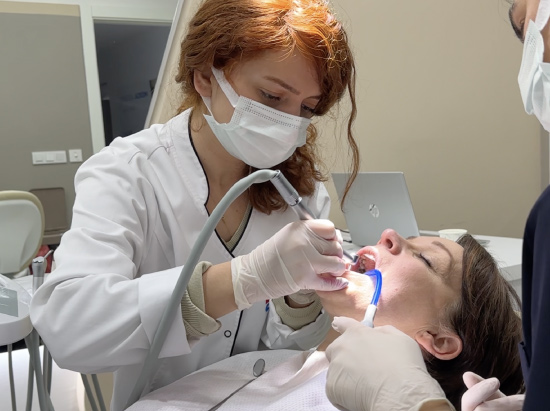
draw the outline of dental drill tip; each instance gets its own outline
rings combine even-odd
[[[356,264],[359,258],[357,254],[350,253],[349,251],[345,250],[343,250],[343,254],[349,261],[350,259],[351,264]]]

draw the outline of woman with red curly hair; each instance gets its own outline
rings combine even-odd
[[[347,140],[351,153],[351,173],[355,176],[359,165],[358,150],[351,131],[356,112],[354,64],[345,31],[323,0],[205,0],[191,20],[181,50],[177,79],[184,97],[178,114],[166,123],[114,141],[83,164],[75,177],[76,195],[71,229],[65,234],[55,254],[56,268],[32,299],[31,318],[59,366],[84,373],[116,372],[111,410],[121,410],[127,401],[180,272],[210,214],[234,183],[258,169],[280,169],[315,215],[326,219],[330,205],[317,152],[317,134],[312,118],[324,115],[347,94],[351,102]],[[313,290],[336,290],[345,287],[341,240],[333,224],[326,220],[300,221],[269,182],[253,185],[230,205],[207,244],[194,271],[161,352],[159,368],[145,391],[156,389],[198,369],[238,353],[265,348],[309,349],[322,341],[330,325]]]

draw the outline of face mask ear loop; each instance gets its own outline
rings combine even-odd
[[[214,76],[220,87],[234,108],[235,108],[237,104],[239,99],[239,95],[233,89],[230,84],[225,77],[223,71],[217,69],[213,67],[211,69]]]
[[[213,116],[211,108],[211,97],[205,97],[201,96],[202,100],[211,116]]]

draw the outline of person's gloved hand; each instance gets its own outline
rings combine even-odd
[[[236,304],[239,309],[247,308],[255,302],[292,294],[302,289],[319,290],[328,291],[341,289],[347,286],[347,280],[336,277],[345,272],[345,263],[342,257],[342,248],[333,223],[327,220],[309,220],[291,223],[284,227],[271,238],[246,255],[236,257],[231,262],[231,271]],[[322,277],[318,274],[330,273]]]
[[[326,356],[330,363],[327,374],[326,393],[328,398],[337,409],[353,411],[407,409],[417,409],[426,404],[426,400],[432,400],[440,406],[436,409],[454,409],[446,400],[444,392],[436,381],[431,377],[427,371],[420,348],[416,341],[392,326],[385,326],[370,328],[353,319],[345,317],[335,317],[332,325],[334,329],[343,334],[326,349]]]
[[[461,404],[462,411],[522,411],[525,395],[519,395],[505,396],[499,389],[500,384],[497,378],[493,378],[485,379],[472,372],[466,372],[463,376],[464,383],[468,389],[462,397]]]
[[[306,289],[302,289],[292,294],[288,295],[288,298],[299,304],[304,305],[310,304],[318,298],[315,290]],[[343,244],[343,238],[340,230],[336,229],[335,232],[335,236],[336,236],[334,240],[338,241],[341,244]]]

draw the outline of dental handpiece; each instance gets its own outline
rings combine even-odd
[[[303,203],[302,198],[286,178],[278,169],[277,174],[270,180],[286,202],[297,214],[301,220],[309,220],[317,218],[311,210]],[[344,255],[353,264],[357,263],[358,256],[346,250],[342,250]]]

